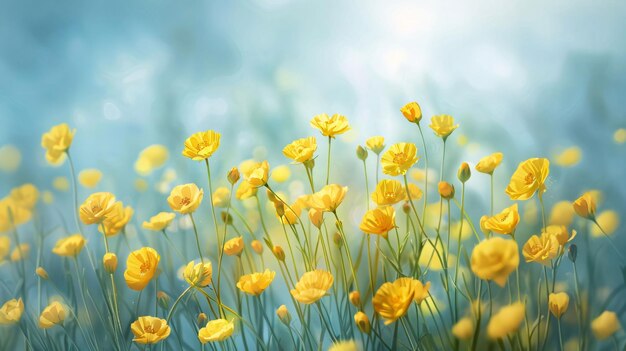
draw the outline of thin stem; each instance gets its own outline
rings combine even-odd
[[[424,136],[422,131],[421,126],[418,122],[417,124],[418,128],[421,138],[423,146],[424,151],[425,165],[425,179],[424,200],[424,204],[422,214],[422,218],[425,218],[426,207],[428,203],[428,181],[429,165],[429,161],[427,149]]]
[[[329,183],[330,168],[331,154],[331,144],[332,138],[330,135],[328,138],[328,149],[327,166],[326,185],[330,184]]]
[[[204,259],[201,250],[201,246],[199,241],[199,237],[196,224],[194,219],[192,213],[190,213],[188,214],[191,220],[193,227],[198,251],[199,257],[203,265],[204,265]]]

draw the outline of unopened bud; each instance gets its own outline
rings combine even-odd
[[[321,211],[317,209],[311,208],[308,213],[309,218],[312,224],[319,229],[320,229],[322,224],[323,224],[323,211]]]
[[[284,261],[285,259],[285,253],[281,246],[275,245],[272,250],[276,258],[280,261]]]
[[[288,326],[290,324],[291,320],[291,316],[286,306],[283,303],[276,311],[276,313],[280,321],[284,324]]]
[[[282,202],[274,202],[274,206],[278,216],[281,217],[283,217],[285,213],[285,211],[284,206]]]
[[[226,223],[227,225],[231,225],[233,220],[232,215],[231,215],[225,211],[223,211],[222,210],[221,215],[222,222]]]
[[[577,256],[577,245],[573,244],[571,244],[568,249],[568,258],[574,263],[575,263]]]
[[[42,267],[37,267],[35,271],[38,276],[43,279],[46,280],[49,278],[47,271]]]
[[[157,294],[157,300],[158,304],[162,309],[167,310],[169,309],[170,301],[170,296],[166,293],[163,291],[158,291]]]
[[[208,318],[206,314],[202,312],[198,314],[197,321],[197,325],[202,326],[200,325],[204,325]]]
[[[336,245],[340,247],[342,246],[343,242],[342,237],[340,233],[336,232],[333,237],[333,240]]]
[[[356,152],[357,156],[360,160],[364,161],[367,159],[368,155],[368,154],[367,150],[360,145],[357,148]]]
[[[445,181],[441,181],[438,185],[438,190],[441,197],[448,200],[454,198],[455,190],[453,185]]]
[[[369,319],[366,314],[360,311],[355,314],[354,319],[356,324],[360,331],[366,334],[369,334],[371,330],[371,325]]]
[[[116,255],[115,253],[107,252],[103,257],[103,265],[105,269],[109,274],[113,274],[116,270],[118,264],[118,260]]]
[[[238,182],[238,181],[240,178],[240,174],[237,168],[235,167],[234,167],[228,172],[227,177],[227,178],[230,184],[233,185]]]
[[[359,291],[353,291],[349,293],[349,300],[355,307],[359,307],[361,303]]]
[[[409,202],[405,202],[402,207],[403,212],[406,214],[408,214],[410,211],[411,207]]]
[[[261,255],[263,252],[263,247],[262,243],[258,240],[253,240],[250,244],[252,248],[257,254]]]
[[[463,183],[470,179],[471,175],[471,173],[469,165],[465,162],[463,162],[459,168],[457,175],[458,179]]]

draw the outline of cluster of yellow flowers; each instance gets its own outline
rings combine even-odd
[[[599,194],[588,191],[574,201],[556,203],[548,221],[543,204],[551,165],[547,158],[531,158],[520,163],[513,173],[505,191],[511,201],[525,201],[538,197],[543,223],[533,235],[518,230],[524,219],[516,202],[494,214],[494,173],[504,160],[502,152],[484,156],[473,169],[491,178],[491,209],[474,224],[466,210],[466,186],[472,172],[468,162],[460,163],[456,181],[446,178],[446,141],[459,126],[449,114],[432,116],[429,128],[444,143],[437,192],[439,203],[429,203],[429,157],[421,126],[422,110],[415,101],[399,109],[406,120],[417,126],[423,145],[422,153],[413,142],[399,142],[387,147],[383,136],[373,136],[357,149],[356,156],[363,164],[366,183],[368,150],[376,155],[376,184],[372,193],[366,185],[365,209],[350,210],[360,216],[358,237],[341,220],[349,187],[331,182],[331,146],[334,139],[352,128],[344,115],[319,114],[309,124],[329,140],[325,182],[316,187],[316,136],[296,139],[282,149],[283,155],[304,169],[311,191],[293,198],[273,188],[269,161],[249,160],[229,169],[224,180],[230,185],[213,188],[210,160],[220,148],[221,134],[211,130],[195,133],[184,141],[182,155],[206,165],[208,198],[214,228],[201,228],[195,220],[206,191],[193,182],[174,186],[165,201],[173,212],[159,212],[143,222],[142,229],[162,234],[167,246],[155,242],[132,251],[126,231],[135,212],[109,192],[92,192],[79,206],[76,179],[86,188],[96,187],[103,175],[97,170],[85,170],[76,178],[69,150],[76,132],[66,124],[57,125],[41,137],[48,162],[58,165],[68,158],[73,178],[76,232],[58,239],[51,252],[74,262],[83,308],[57,297],[41,310],[38,326],[44,329],[76,323],[82,334],[74,343],[96,350],[101,336],[84,330],[97,326],[90,313],[83,282],[87,278],[78,258],[85,248],[106,303],[106,312],[99,318],[110,333],[107,339],[120,351],[128,348],[125,337],[129,328],[138,344],[156,344],[179,332],[172,320],[190,315],[174,315],[193,298],[200,313],[193,323],[199,343],[217,343],[225,349],[251,348],[248,342],[261,349],[318,349],[330,341],[330,350],[383,349],[460,349],[464,342],[469,350],[498,347],[516,349],[541,349],[552,343],[550,312],[556,320],[559,346],[563,350],[561,319],[569,310],[572,285],[578,330],[573,340],[580,350],[592,346],[587,329],[599,340],[614,337],[621,328],[617,314],[606,309],[591,321],[576,271],[577,246],[571,242],[580,235],[570,227],[574,212],[594,227],[588,231],[603,233],[622,261],[623,256],[609,235],[615,230],[616,214],[595,214]],[[25,263],[31,244],[21,242],[16,229],[36,216],[39,191],[33,184],[23,184],[0,200],[0,233],[12,232],[15,243],[10,256],[22,278],[22,297],[7,300],[0,309],[0,325],[19,324],[27,303]],[[120,233],[129,248],[122,279],[130,291],[143,291],[154,281],[154,314],[144,315],[144,307],[137,302],[134,312],[128,310],[128,291],[117,286],[119,245],[114,249],[109,242]],[[139,174],[146,175],[163,165],[169,156],[164,146],[152,145],[142,151],[134,167]],[[278,278],[292,300],[275,308],[275,315],[288,331],[290,347],[277,335],[282,333],[265,312],[276,293],[268,293]],[[194,253],[185,252],[182,239],[171,240],[168,233],[178,214],[194,230]],[[94,263],[82,225],[95,225],[105,243],[100,267]],[[181,293],[177,284],[165,285],[160,275],[174,274],[172,260],[186,262],[178,273],[186,285]],[[565,256],[572,262],[574,281],[556,285],[557,272]],[[246,206],[261,223],[261,228],[249,225],[250,216],[239,212],[233,197],[243,203],[249,199],[258,206]],[[267,225],[259,198],[264,192],[276,217],[275,228]],[[0,235],[0,263],[8,256],[12,245],[10,236]],[[426,162],[419,185],[408,179],[421,157]],[[538,263],[526,268],[528,288],[521,284],[520,251],[526,263]],[[39,262],[35,271],[41,282],[49,279],[49,273]],[[508,304],[499,301],[500,288],[508,289]],[[451,204],[458,206],[459,221],[453,224]],[[26,345],[40,342],[25,332]],[[295,326],[291,312],[295,311],[301,328]],[[232,339],[235,333],[241,334],[242,345]],[[378,180],[378,170],[392,178]],[[473,232],[476,243],[465,243]],[[353,327],[362,335],[357,341]],[[525,237],[521,250],[517,240]],[[158,305],[166,311],[159,316]],[[170,305],[170,295],[178,296]],[[202,232],[213,233],[208,239]]]

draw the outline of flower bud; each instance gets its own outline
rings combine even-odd
[[[333,237],[333,241],[337,246],[341,247],[343,243],[342,237],[340,233],[336,232]]]
[[[303,163],[307,169],[312,170],[314,168],[315,164],[315,160],[316,159],[312,158]]]
[[[361,303],[360,299],[360,295],[359,291],[353,291],[349,293],[349,300],[355,307],[359,307]]]
[[[49,278],[47,271],[42,267],[37,267],[35,271],[38,276],[43,279],[46,280]]]
[[[402,211],[406,214],[410,213],[411,207],[409,202],[405,202],[402,206]]]
[[[575,263],[577,256],[577,245],[573,244],[571,244],[568,249],[568,258],[574,263]]]
[[[231,225],[233,220],[232,215],[231,215],[225,211],[223,211],[222,210],[221,215],[222,222],[226,223],[227,225]]]
[[[312,224],[319,229],[320,229],[322,224],[323,224],[323,211],[321,211],[317,209],[311,208],[308,213],[309,218]]]
[[[360,145],[357,148],[356,152],[357,156],[360,160],[364,161],[367,159],[368,155],[368,154],[367,150]]]
[[[284,263],[285,257],[285,253],[281,246],[275,245],[272,250],[275,256],[279,261],[283,261]]]
[[[459,168],[457,175],[458,179],[463,183],[464,183],[471,178],[471,174],[470,168],[467,162],[463,162]]]
[[[366,334],[369,334],[371,330],[371,325],[369,319],[366,314],[360,311],[354,315],[354,319],[357,326],[360,331]]]
[[[117,269],[118,261],[116,254],[111,252],[107,252],[103,257],[103,265],[105,269],[109,274],[113,274],[116,270]]]
[[[586,219],[595,220],[596,202],[594,198],[590,192],[586,192],[576,200],[573,202],[573,206],[575,213],[581,217]]]
[[[441,197],[447,200],[451,199],[454,197],[455,191],[454,186],[451,184],[445,181],[441,181],[438,185],[438,190]]]
[[[404,117],[410,122],[414,123],[418,123],[421,121],[422,117],[422,112],[420,107],[418,103],[416,102],[410,102],[401,108],[400,110]]]
[[[253,240],[250,244],[252,248],[257,254],[261,255],[263,252],[263,247],[262,243],[258,240]]]
[[[266,193],[269,201],[271,201],[274,205],[277,203],[282,203],[276,196],[273,192],[268,189],[267,188]]]
[[[163,291],[158,291],[157,294],[157,300],[158,304],[162,309],[167,310],[169,309],[170,301],[170,296],[166,293]]]
[[[282,202],[275,202],[274,205],[276,212],[279,217],[283,217],[285,215],[285,211],[284,206]]]
[[[203,326],[207,320],[208,318],[206,314],[202,312],[198,314],[197,321],[197,325],[199,326]]]
[[[280,321],[284,324],[288,326],[290,324],[291,320],[291,316],[286,306],[283,303],[276,311],[276,313]]]
[[[238,181],[240,178],[240,174],[237,168],[235,167],[234,167],[228,172],[227,177],[227,178],[230,184],[233,185],[238,182]]]

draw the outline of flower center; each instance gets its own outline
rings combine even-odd
[[[93,213],[97,213],[103,210],[102,209],[99,205],[92,205],[91,209]]]
[[[532,173],[528,173],[525,177],[525,184],[528,185],[529,185],[535,182],[535,177]]]
[[[401,164],[405,162],[406,160],[406,155],[402,152],[401,152],[394,155],[393,162],[397,164]]]
[[[186,206],[190,204],[191,203],[191,199],[187,197],[185,197],[180,200],[181,207],[182,206]]]
[[[145,263],[140,266],[140,272],[142,275],[148,272],[150,268],[150,265],[146,263]]]

